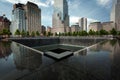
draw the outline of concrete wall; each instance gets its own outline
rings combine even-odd
[[[99,38],[91,37],[60,37],[60,44],[68,44],[82,46],[90,46],[101,41],[107,40],[107,38],[101,38],[97,37]]]
[[[9,39],[11,40],[22,44],[30,47],[40,46],[47,45],[58,44],[59,42],[59,38],[33,38],[29,39],[25,38],[21,39],[17,39],[13,38],[15,39]]]
[[[14,41],[22,44],[30,47],[34,47],[46,45],[61,44],[68,44],[82,46],[89,46],[101,41],[107,40],[107,38],[103,38],[89,37],[63,37],[57,38],[59,37],[56,37],[52,38],[30,38],[32,39],[28,38],[29,39],[25,38],[21,39],[17,39],[13,38],[15,39],[9,39]]]

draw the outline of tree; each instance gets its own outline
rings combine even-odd
[[[45,32],[44,30],[43,35],[46,36],[46,31]]]
[[[120,31],[119,30],[117,34],[120,35]]]
[[[95,32],[96,35],[100,35],[100,32],[98,31]]]
[[[99,31],[100,35],[108,35],[109,33],[105,30],[102,29]]]
[[[58,36],[57,32],[55,32],[55,36]]]
[[[87,31],[82,31],[81,34],[82,32],[82,36],[87,36],[88,35]]]
[[[95,31],[90,29],[89,34],[90,35],[95,35],[97,33]]]
[[[76,32],[73,32],[72,35],[75,36],[77,35]]]
[[[40,34],[37,30],[36,32],[36,35],[39,36],[40,36]]]
[[[30,35],[28,31],[26,32],[26,36],[29,36]]]
[[[26,33],[23,29],[21,33],[22,37],[26,36]]]
[[[113,35],[117,35],[117,31],[113,28],[114,29],[110,30],[110,34]]]
[[[18,29],[15,31],[15,35],[20,35],[20,31]]]
[[[48,32],[47,36],[51,36],[51,32]]]
[[[68,32],[68,36],[71,36],[73,34],[70,32]]]
[[[35,36],[35,32],[33,31],[32,30],[31,36],[34,37]]]

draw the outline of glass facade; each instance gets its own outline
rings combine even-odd
[[[13,10],[12,15],[12,22],[11,29],[10,29],[12,33],[12,35],[14,35],[16,30],[18,29],[20,31],[25,30],[26,32],[26,26],[25,15],[25,11],[23,9],[17,8]]]

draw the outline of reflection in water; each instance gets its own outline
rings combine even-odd
[[[7,60],[7,58],[11,53],[11,51],[10,46],[11,42],[7,42],[3,41],[5,42],[0,42],[0,58],[5,58],[3,59]]]
[[[120,80],[120,41],[116,40],[111,40],[109,41],[103,41],[105,42],[98,44],[100,45],[96,45],[89,49],[89,51],[87,50],[86,54],[87,54],[91,53],[90,54],[89,56],[86,55],[86,61],[84,62],[88,63],[85,65],[89,66],[88,69],[88,71],[86,71],[91,73],[98,78],[102,77],[100,78],[103,80]],[[95,55],[99,56],[98,57],[98,59],[95,59],[96,56]],[[97,61],[92,61],[92,58],[95,60]],[[80,53],[83,54],[83,51],[79,53],[80,55]],[[95,63],[97,64],[92,64]],[[92,56],[93,55],[95,56]],[[90,62],[91,61],[93,62]]]
[[[31,50],[24,48],[26,47],[20,46],[21,45],[14,43],[16,42],[12,42],[11,47],[13,54],[13,58],[17,69],[22,70],[26,69],[30,70],[34,70],[38,68],[39,68],[42,63],[42,56],[39,54]]]
[[[10,74],[9,78],[1,79],[4,80],[120,80],[120,45],[120,41],[114,40],[109,40],[111,41],[106,41],[104,42],[89,48],[80,52],[79,53],[72,56],[60,61],[55,61],[51,59],[37,53],[22,46],[13,42],[12,41],[11,47],[13,54],[13,62],[14,62],[16,67],[18,71],[16,71],[12,70],[15,72],[13,76],[11,75]],[[17,78],[15,74],[20,74],[20,72],[19,71],[23,72],[22,73],[21,75],[17,76]],[[28,70],[31,71],[25,74],[24,70]],[[44,66],[40,68],[39,68],[40,66]],[[13,79],[13,77],[16,77],[16,78]]]

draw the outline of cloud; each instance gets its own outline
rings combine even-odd
[[[77,23],[80,18],[80,17],[75,16],[71,16],[70,19],[70,23],[71,25]]]
[[[8,2],[13,4],[17,3],[21,3],[26,4],[27,2],[28,1],[32,2],[38,5],[39,6],[48,7],[54,3],[53,0],[46,0],[46,2],[44,3],[39,0],[2,0],[4,2]]]
[[[102,6],[108,8],[106,7],[110,7],[109,6],[112,2],[112,0],[97,0],[97,3]]]

